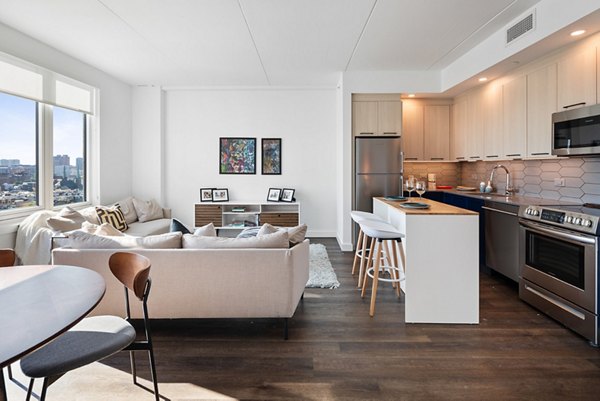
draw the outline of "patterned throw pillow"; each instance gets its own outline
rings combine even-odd
[[[107,223],[122,232],[128,229],[128,226],[125,220],[125,218],[119,206],[111,207],[113,208],[100,207],[96,207],[96,212],[97,212],[100,223]]]

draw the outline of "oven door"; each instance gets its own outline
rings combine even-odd
[[[597,297],[596,292],[597,283],[596,278],[596,262],[598,251],[598,237],[579,233],[543,224],[535,223],[520,218],[520,262],[522,278],[595,314]]]

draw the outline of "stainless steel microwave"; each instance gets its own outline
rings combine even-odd
[[[600,104],[554,113],[552,115],[552,154],[561,156],[595,154],[600,154]]]

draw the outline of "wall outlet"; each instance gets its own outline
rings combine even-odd
[[[563,178],[555,178],[554,181],[554,185],[557,187],[564,187],[565,185],[565,179]]]

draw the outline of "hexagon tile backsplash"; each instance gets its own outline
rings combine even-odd
[[[428,173],[437,173],[437,185],[459,185],[479,187],[479,183],[488,181],[494,165],[501,164],[507,167],[511,173],[513,184],[519,195],[552,199],[577,203],[600,203],[600,157],[572,157],[540,160],[519,160],[490,162],[486,161],[451,163],[405,163],[405,176],[412,174],[418,177],[426,178]],[[506,176],[504,170],[498,169],[495,174],[493,185],[495,191],[503,192],[505,188]],[[562,181],[565,186],[557,186],[555,180]]]

